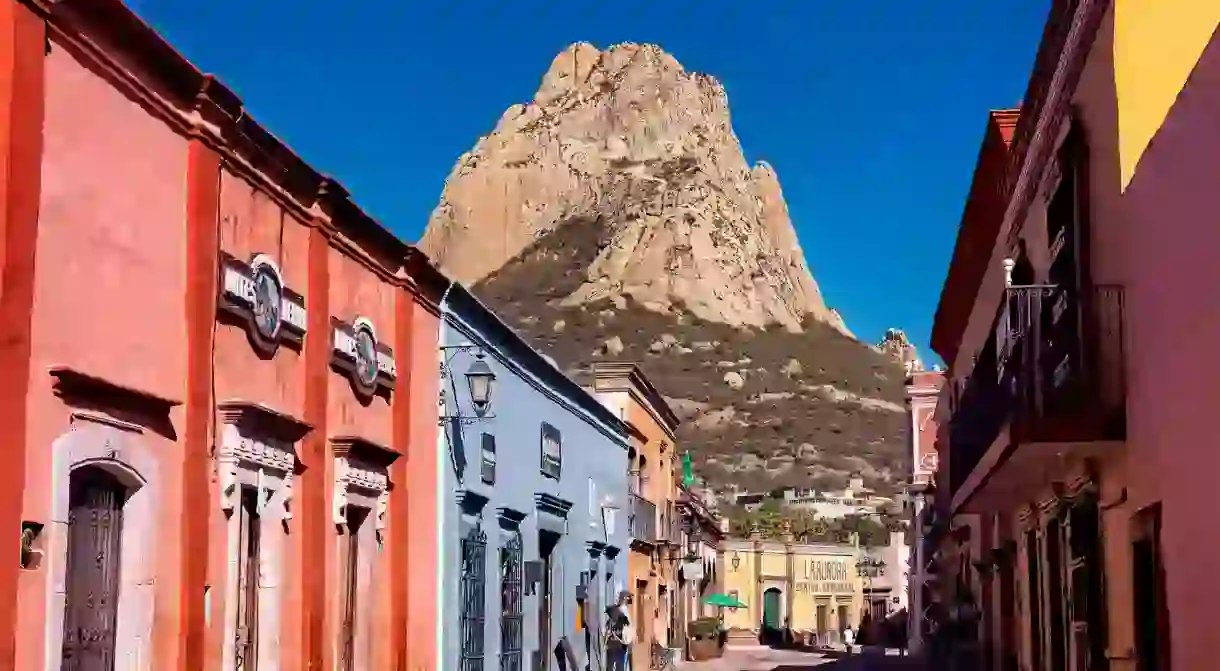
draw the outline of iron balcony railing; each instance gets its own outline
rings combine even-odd
[[[1007,423],[1013,443],[1119,440],[1125,437],[1124,307],[1122,287],[1103,285],[1079,292],[1052,284],[1008,287],[995,322],[992,335],[955,400],[950,432],[948,483],[955,493]]]
[[[1054,442],[1116,440],[1125,439],[1126,397],[1124,334],[1124,296],[1121,286],[1102,285],[1078,292],[1054,285],[1013,287],[1008,289],[1005,307],[997,322],[997,342],[1003,343],[999,361],[998,376],[1011,379],[1014,399],[1013,442]]]
[[[656,504],[636,494],[630,494],[629,532],[633,540],[649,543],[654,543],[657,539],[656,531],[657,527],[657,509]]]
[[[957,402],[957,410],[952,417],[949,429],[950,434],[948,468],[949,489],[955,493],[999,435],[1012,410],[1011,379],[997,379],[997,367],[993,358],[987,357],[975,366]]]
[[[642,495],[642,482],[641,471],[637,470],[629,470],[628,475],[628,489],[630,494],[637,495]]]
[[[657,507],[659,516],[657,530],[657,541],[676,543],[680,541],[682,532],[681,519],[678,508],[673,501],[667,501]]]

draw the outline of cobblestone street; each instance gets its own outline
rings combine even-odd
[[[729,648],[722,659],[699,662],[688,662],[679,667],[684,671],[803,671],[810,668],[819,671],[932,671],[920,662],[911,658],[877,653],[846,655],[840,652],[816,653],[760,648]]]

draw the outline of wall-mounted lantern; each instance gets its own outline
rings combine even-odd
[[[737,570],[739,567],[741,562],[741,558],[737,552],[734,552],[731,562],[731,567],[732,565],[733,570]]]
[[[466,373],[472,404],[477,415],[482,418],[489,408],[491,403],[496,376],[490,367],[484,360],[484,354],[480,352],[476,354],[476,359]]]
[[[486,354],[481,348],[468,343],[459,345],[442,346],[441,350],[446,354],[441,366],[442,389],[440,393],[442,413],[439,419],[442,425],[453,422],[461,424],[471,424],[482,419],[490,419],[495,417],[489,413],[494,397],[496,374],[484,359]],[[475,358],[465,375],[474,416],[463,414],[454,375],[450,365],[456,353],[472,354]],[[450,415],[449,401],[451,396],[453,405]]]

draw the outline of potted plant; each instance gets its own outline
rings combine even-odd
[[[721,657],[723,653],[724,633],[719,618],[713,617],[704,617],[692,621],[688,628],[688,648],[691,661],[699,661]]]

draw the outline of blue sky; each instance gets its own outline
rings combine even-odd
[[[1023,94],[1050,0],[790,0],[767,3],[616,0],[612,2],[338,2],[266,0],[132,0],[132,6],[202,70],[217,74],[242,97],[251,113],[317,168],[342,180],[362,206],[408,241],[419,238],[454,160],[492,127],[506,106],[529,100],[554,56],[573,41],[588,41],[600,47],[626,41],[659,43],[688,69],[713,74],[726,85],[735,127],[749,161],[766,160],[776,168],[808,261],[829,305],[838,308],[858,337],[875,342],[887,327],[903,327],[924,352],[988,109],[1015,106]]]

